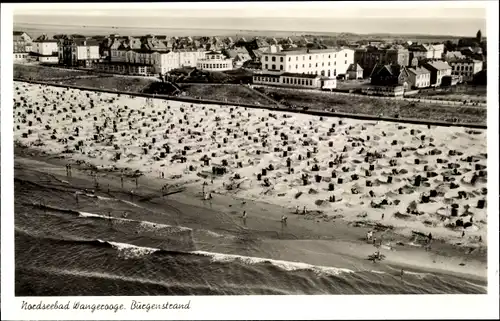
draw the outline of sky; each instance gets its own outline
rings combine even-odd
[[[113,4],[96,3],[88,4],[63,4],[39,6],[35,4],[20,6],[14,11],[14,23],[53,25],[124,27],[141,27],[211,29],[303,31],[326,32],[347,32],[363,34],[374,33],[422,34],[437,35],[472,36],[480,29],[486,36],[486,11],[482,2],[455,1],[451,2],[424,2],[420,1],[400,2],[317,2],[262,3],[258,2],[244,3],[240,2],[226,3],[135,3]]]

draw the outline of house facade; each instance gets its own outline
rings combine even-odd
[[[284,51],[273,53],[263,53],[261,58],[262,66],[262,71],[266,73],[281,73],[286,72],[290,73],[316,75],[333,78],[341,74],[345,74],[354,57],[354,52],[350,49],[312,49],[310,50],[302,50]]]
[[[14,31],[13,34],[13,52],[16,53],[28,53],[32,51],[32,39],[26,32],[18,31]]]
[[[64,65],[71,66],[89,68],[100,61],[100,54],[99,45],[98,41],[92,39],[80,38],[70,38],[68,39],[63,39],[59,44],[59,62]]]
[[[285,87],[295,88],[314,89],[332,89],[336,88],[336,79],[318,75],[314,74],[303,74],[291,73],[285,72],[280,74],[272,73],[267,73],[261,72],[253,75],[253,83],[258,84]]]
[[[476,60],[468,58],[464,58],[460,59],[452,59],[448,61],[448,62],[451,67],[452,73],[450,74],[457,76],[461,76],[463,81],[472,81],[475,75],[479,73],[483,68],[483,62],[479,60]]]
[[[411,88],[425,88],[430,86],[430,78],[431,74],[430,71],[422,67],[411,67],[413,68],[408,68],[408,76],[409,74],[408,82]]]
[[[441,61],[431,61],[423,64],[423,68],[424,67],[431,72],[431,78],[430,76],[431,81],[430,85],[436,87],[440,86],[442,81],[443,76],[451,76],[452,72],[452,70],[450,66],[447,62]]]
[[[54,40],[35,40],[33,43],[33,52],[39,55],[44,56],[57,56],[59,51],[58,41]]]
[[[358,64],[354,64],[354,63],[350,65],[347,71],[348,80],[349,79],[362,79],[363,77],[363,68]]]
[[[408,69],[404,66],[394,64],[390,65],[376,65],[373,69],[370,75],[370,81],[371,85],[380,86],[403,86],[406,90],[409,86],[408,81],[410,76],[409,75]]]
[[[408,66],[410,61],[410,57],[408,49],[400,48],[379,49],[378,47],[369,47],[356,49],[354,55],[354,62],[360,65],[364,70],[364,77],[369,76],[374,67],[379,64],[385,65],[388,64],[395,64],[403,66]]]
[[[196,68],[201,70],[218,71],[224,71],[233,69],[233,60],[225,57],[222,53],[213,51],[205,54],[205,59],[201,59],[197,61]]]

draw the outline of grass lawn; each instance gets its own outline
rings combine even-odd
[[[487,98],[487,90],[486,86],[476,86],[464,84],[453,87],[449,89],[444,89],[430,90],[421,92],[414,96],[419,98],[428,99],[434,99],[456,101],[467,101],[486,102]]]
[[[401,100],[385,100],[372,98],[364,96],[346,96],[320,92],[307,92],[288,90],[277,88],[258,88],[259,91],[278,101],[284,101],[289,104],[299,107],[306,107],[310,109],[325,110],[347,113],[373,115],[378,115],[382,114],[387,117],[394,117],[398,114],[400,118],[408,118],[450,122],[456,119],[460,122],[465,123],[486,123],[487,109],[483,108],[447,106],[433,104],[412,102]]]
[[[138,78],[119,76],[103,76],[105,77],[93,78],[86,78],[65,80],[63,84],[78,86],[82,86],[103,89],[107,89],[121,91],[125,91],[135,93],[139,93],[144,91],[142,90],[148,87],[158,80],[143,78]]]
[[[63,69],[45,66],[37,65],[30,65],[14,64],[13,72],[14,78],[17,78],[29,80],[30,79],[40,81],[57,78],[64,78],[92,75],[96,74],[88,71],[67,69]]]
[[[268,100],[256,93],[251,89],[241,85],[204,84],[180,84],[181,88],[186,94],[186,96],[203,99],[234,102],[237,103],[242,103],[266,105],[271,104]]]

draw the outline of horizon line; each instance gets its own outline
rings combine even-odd
[[[384,32],[364,33],[360,33],[345,31],[314,31],[284,30],[260,29],[243,29],[221,28],[203,28],[203,30],[218,31],[260,32],[270,32],[293,33],[303,33],[326,34],[349,34],[361,36],[386,35],[417,36],[442,37],[451,37],[458,38],[469,37],[462,35],[431,34],[421,33],[408,33],[404,32],[396,33]],[[106,28],[113,29],[111,28],[134,29],[147,29],[188,30],[202,30],[202,28],[178,27],[141,26],[134,27],[126,26],[114,26],[92,25],[79,25],[57,24],[36,23],[20,22],[14,22],[13,25],[27,25],[64,27],[85,28],[85,27],[96,28]],[[483,34],[483,38],[487,38],[487,36]],[[307,19],[306,17],[301,19]]]

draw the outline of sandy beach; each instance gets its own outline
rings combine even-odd
[[[52,175],[74,187],[80,184],[93,187],[95,193],[105,193],[108,188],[119,191],[122,198],[134,202],[142,201],[155,208],[173,212],[170,224],[208,231],[195,250],[332,267],[356,271],[378,271],[397,275],[401,269],[460,275],[484,282],[486,275],[487,218],[486,193],[486,131],[463,128],[405,125],[383,122],[371,122],[274,112],[236,107],[208,106],[97,93],[20,83],[15,83],[14,136],[17,143],[30,148],[16,148],[16,165]],[[249,241],[244,247],[224,246],[219,235],[230,238],[242,231],[247,235],[259,235],[259,242]],[[375,263],[366,259],[378,249],[385,259]],[[365,237],[370,230],[377,241],[375,245]],[[72,165],[71,178],[67,177],[66,164]],[[213,194],[210,201],[204,200],[203,192]],[[288,219],[285,225],[279,220],[284,214]],[[244,210],[249,215],[245,221],[241,217]],[[152,215],[151,219],[166,219]]]

